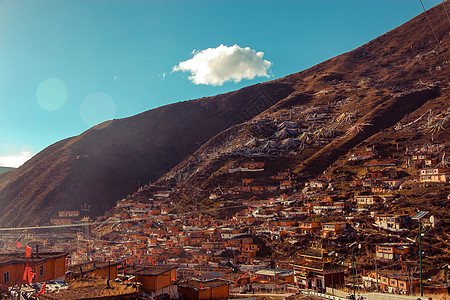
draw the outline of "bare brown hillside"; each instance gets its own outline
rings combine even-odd
[[[449,110],[449,86],[450,68],[449,64],[450,22],[446,16],[443,3],[426,12],[432,24],[432,30],[424,13],[403,25],[354,50],[324,62],[311,68],[275,81],[292,85],[295,92],[251,120],[221,133],[206,143],[190,157],[160,179],[161,184],[172,184],[183,189],[183,194],[190,194],[192,198],[206,199],[218,185],[225,189],[240,184],[239,176],[226,174],[230,166],[240,164],[245,161],[266,161],[273,170],[287,168],[293,170],[300,178],[309,179],[320,174],[345,155],[363,145],[378,143],[385,145],[396,144],[402,149],[416,144],[439,143],[449,146],[447,130]],[[425,112],[429,112],[429,117],[421,119],[412,126],[402,126],[422,116]],[[432,131],[437,122],[442,122],[440,130]]]
[[[440,130],[432,135],[425,118],[408,125],[426,112],[431,110],[429,119],[440,115],[445,121],[441,128],[448,128],[447,115],[449,104],[449,64],[450,24],[444,10],[445,2],[427,11],[436,37],[424,14],[354,50],[324,62],[304,71],[276,80],[252,86],[226,94],[168,105],[125,119],[116,120],[97,126],[78,136],[61,141],[47,148],[17,170],[0,175],[0,206],[4,212],[0,217],[1,226],[47,223],[61,209],[78,209],[83,202],[91,205],[93,215],[101,214],[118,200],[137,190],[138,186],[160,178],[159,183],[176,185],[190,201],[204,200],[218,184],[226,188],[240,181],[239,177],[223,171],[246,160],[265,160],[272,171],[289,167],[301,178],[306,179],[321,173],[354,148],[375,141],[387,144],[398,143],[400,147],[416,143],[427,143],[431,140],[448,145],[448,130]]]
[[[77,136],[53,144],[34,157],[20,168],[0,175],[0,206],[2,210],[0,217],[0,224],[4,226],[42,224],[57,216],[59,210],[75,210],[85,203],[91,206],[92,215],[98,215],[110,208],[119,200],[138,189],[138,186],[156,180],[209,139],[226,128],[250,119],[291,93],[292,89],[289,84],[275,82],[248,87],[226,94],[173,104],[145,112],[129,118],[115,120],[101,124]]]

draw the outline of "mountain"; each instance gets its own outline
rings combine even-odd
[[[59,210],[79,210],[81,205],[87,204],[90,208],[93,216],[101,214],[119,200],[138,189],[139,185],[143,185],[158,178],[196,150],[209,139],[229,127],[252,118],[292,92],[292,88],[287,84],[274,82],[252,86],[226,94],[168,105],[127,118],[114,120],[100,124],[77,136],[60,141],[43,150],[19,168],[0,175],[0,206],[3,212],[0,216],[0,225],[5,226],[32,225],[44,223],[57,216]]]
[[[450,23],[443,3],[397,28],[354,50],[324,62],[304,71],[272,82],[290,84],[295,91],[290,95],[256,117],[223,132],[207,142],[191,156],[179,164],[159,180],[158,184],[165,185],[170,184],[182,190],[181,200],[201,199],[202,203],[210,203],[208,196],[220,187],[223,191],[240,184],[243,175],[230,174],[226,171],[249,161],[263,161],[271,172],[289,169],[301,180],[307,180],[329,171],[334,166],[346,160],[351,152],[361,151],[368,146],[374,145],[386,156],[422,145],[433,144],[449,149],[449,133],[445,130],[450,118],[449,97],[449,65]]]
[[[4,208],[0,220],[1,226],[42,224],[57,215],[58,210],[78,209],[84,203],[90,205],[92,215],[101,214],[118,200],[136,191],[139,186],[158,179],[158,184],[171,185],[181,190],[180,201],[208,201],[208,196],[217,186],[230,187],[242,178],[227,174],[224,170],[245,161],[263,161],[274,171],[289,168],[303,181],[328,170],[350,152],[375,143],[387,153],[394,147],[405,147],[433,142],[448,146],[447,122],[450,117],[449,104],[449,64],[450,22],[444,9],[445,2],[401,26],[354,50],[331,59],[306,70],[286,77],[221,95],[173,104],[156,109],[128,118],[103,123],[79,135],[51,145],[18,169],[0,175],[0,206]]]

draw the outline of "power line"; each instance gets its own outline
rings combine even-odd
[[[429,24],[435,38],[437,44],[440,50],[440,51],[444,57],[446,63],[448,60],[439,42],[439,40],[435,31],[430,20],[425,8],[423,4],[422,0],[419,0],[421,4],[425,14],[427,20]]]
[[[449,22],[450,24],[450,17],[447,11],[445,3],[446,0],[440,0],[442,1],[442,5],[443,5],[445,13],[447,17],[447,19]]]

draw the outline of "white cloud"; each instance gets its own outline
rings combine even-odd
[[[173,67],[173,71],[184,71],[192,73],[189,77],[195,84],[216,85],[221,85],[225,82],[230,81],[239,82],[243,79],[252,79],[256,77],[269,77],[267,72],[272,64],[271,62],[263,59],[264,52],[257,52],[248,47],[242,48],[237,45],[229,47],[221,45],[216,48],[210,48],[199,51],[193,50],[194,57],[190,59],[179,63],[178,65]]]
[[[22,152],[17,154],[16,154],[4,156],[0,156],[0,166],[3,167],[11,167],[15,168],[19,167],[32,157],[33,157],[33,154],[29,152],[25,151]]]

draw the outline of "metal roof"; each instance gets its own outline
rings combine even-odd
[[[419,220],[429,213],[429,211],[421,211],[418,213],[413,217],[411,218],[414,220]]]

